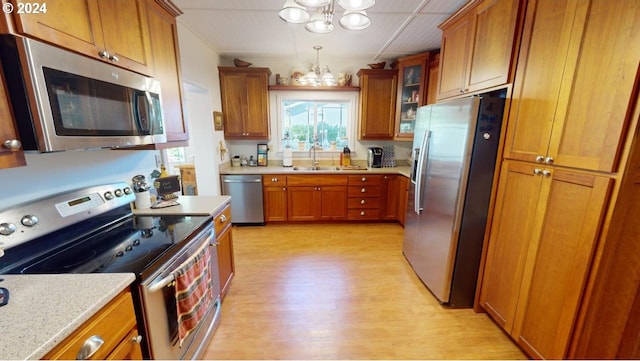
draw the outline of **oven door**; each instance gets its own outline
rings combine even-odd
[[[155,359],[193,359],[200,358],[206,349],[211,338],[220,321],[220,287],[217,256],[217,252],[213,222],[209,222],[207,226],[185,242],[186,246],[148,278],[141,280],[139,287],[145,338],[142,347],[146,346],[149,357]],[[210,255],[211,283],[212,301],[201,320],[195,328],[184,340],[181,347],[179,344],[177,314],[175,298],[175,283],[173,279],[173,275],[183,263],[196,254],[204,243],[208,244]]]

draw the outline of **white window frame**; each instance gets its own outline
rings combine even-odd
[[[357,134],[358,96],[357,91],[332,91],[324,90],[320,91],[306,90],[289,90],[285,91],[270,91],[271,114],[271,118],[275,120],[275,136],[277,153],[284,151],[283,132],[283,126],[282,119],[284,115],[284,111],[282,105],[283,101],[290,100],[299,100],[301,99],[319,101],[332,101],[348,103],[347,110],[347,118],[349,123],[346,130],[347,131],[348,145],[351,150],[355,150],[355,139]],[[334,152],[326,148],[319,152],[325,154],[341,153],[343,149],[336,149]],[[300,151],[295,146],[291,149],[295,153],[308,153],[308,150]]]

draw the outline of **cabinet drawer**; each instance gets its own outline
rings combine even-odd
[[[363,186],[348,186],[348,197],[368,197],[366,198],[375,197],[379,197],[381,193],[381,187],[379,186],[361,185]]]
[[[65,359],[67,360],[76,359],[79,351],[88,339],[94,336],[100,337],[104,342],[100,348],[94,353],[91,359],[105,359],[136,326],[136,320],[132,300],[131,293],[127,291],[122,293],[86,322],[64,341],[47,354],[43,359]]]
[[[287,185],[287,176],[283,175],[263,175],[263,187],[269,187],[274,186],[283,187]]]
[[[348,212],[347,219],[350,220],[375,220],[379,219],[379,210],[377,209],[349,209]]]
[[[348,198],[348,209],[375,209],[379,208],[380,204],[380,198],[373,198],[360,197],[356,198]]]
[[[382,179],[382,175],[352,175],[348,177],[349,184],[350,186],[362,184],[373,185],[377,185],[381,184]]]
[[[223,210],[215,215],[213,219],[214,223],[215,231],[216,235],[219,235],[231,221],[231,208],[228,203]]]
[[[287,186],[329,186],[334,185],[338,186],[342,185],[347,186],[347,177],[340,175],[323,175],[319,176],[305,175],[287,175]]]

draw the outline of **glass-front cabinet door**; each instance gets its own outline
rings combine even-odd
[[[430,57],[430,52],[425,52],[398,59],[398,66],[400,78],[398,82],[398,98],[396,115],[395,140],[412,140],[413,138],[416,115],[418,107],[426,104],[426,98],[428,75],[428,64]]]

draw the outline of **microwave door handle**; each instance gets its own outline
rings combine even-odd
[[[151,116],[150,112],[152,111],[153,107],[152,99],[148,92],[144,91],[136,90],[134,93],[134,97],[133,101],[134,107],[134,115],[135,123],[139,133],[145,135],[152,134],[152,126],[150,116]],[[142,107],[141,98],[144,98],[144,101],[146,101],[146,106]],[[143,123],[143,119],[146,119],[146,127]],[[143,110],[145,110],[143,114]]]

